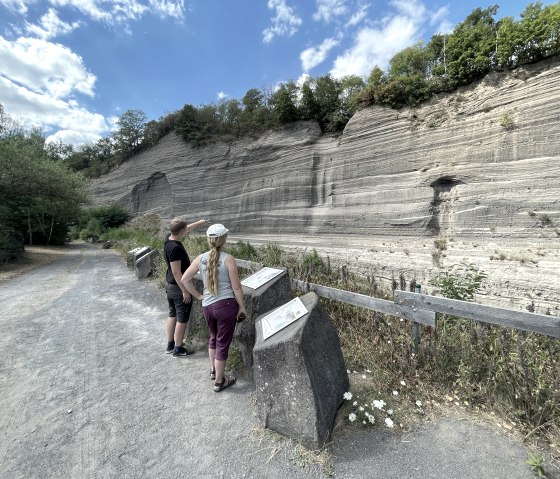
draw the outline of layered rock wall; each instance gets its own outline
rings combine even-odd
[[[373,106],[355,114],[340,137],[324,136],[315,122],[300,122],[264,134],[257,139],[246,139],[194,149],[173,133],[164,137],[157,146],[140,154],[93,183],[96,203],[119,203],[135,214],[157,210],[165,219],[181,214],[192,220],[202,217],[226,224],[235,237],[315,249],[365,274],[382,276],[390,283],[403,274],[426,284],[443,267],[463,262],[474,262],[489,274],[486,300],[560,314],[560,288],[556,285],[560,260],[560,57],[502,74],[493,73],[481,81],[450,94],[443,94],[418,108],[395,110]]]
[[[166,216],[185,214],[192,218],[202,216],[226,223],[239,232],[264,232],[417,236],[475,236],[505,233],[511,237],[529,237],[539,233],[539,217],[545,213],[552,220],[560,219],[560,62],[556,60],[517,70],[507,75],[493,74],[477,84],[439,97],[417,109],[394,110],[378,107],[367,108],[353,116],[340,139],[323,136],[314,122],[297,123],[280,130],[268,132],[256,140],[247,139],[195,149],[171,133],[155,147],[135,157],[95,183],[94,194],[98,203],[118,202],[135,214],[156,209]]]

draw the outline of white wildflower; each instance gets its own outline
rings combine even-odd
[[[422,407],[422,402],[419,400],[417,400],[416,403],[417,407]]]
[[[354,422],[356,419],[357,418],[355,414],[354,413],[350,413],[348,417],[348,420],[349,418],[350,422]]]
[[[366,379],[368,377],[364,374],[360,377],[362,377],[362,379]]]
[[[406,386],[406,382],[403,380],[401,380],[400,383],[402,386]]]
[[[386,418],[385,421],[386,426],[390,428],[393,428],[394,424],[391,418]]]
[[[351,400],[353,396],[351,392],[345,392],[343,396],[344,399],[347,400]]]
[[[371,414],[367,414],[368,421],[372,424],[375,422],[375,417]]]
[[[364,411],[364,407],[360,406],[359,409],[359,411],[362,411],[360,412]]]
[[[395,412],[391,409],[390,408],[387,412],[388,415],[393,415],[393,412]]]
[[[398,391],[395,390],[391,393],[395,396],[399,395],[398,394]]]
[[[366,425],[366,421],[364,420],[363,419],[363,424]]]
[[[371,373],[371,370],[367,369],[364,371],[367,373]]]
[[[352,405],[355,406],[358,404],[357,400],[356,402],[355,400]]]
[[[382,410],[386,403],[382,400],[373,400],[372,402],[372,406],[377,409]]]

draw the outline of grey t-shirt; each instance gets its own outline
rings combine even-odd
[[[216,295],[212,295],[207,288],[206,272],[209,259],[209,252],[205,252],[201,257],[199,265],[199,270],[201,274],[204,287],[202,303],[203,307],[221,300],[229,298],[235,298],[228,271],[225,262],[225,260],[228,255],[221,251],[217,263],[217,270],[218,290]]]

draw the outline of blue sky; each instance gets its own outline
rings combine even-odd
[[[428,40],[435,33],[449,32],[475,8],[493,5],[475,0],[457,2],[434,0],[195,0],[0,0],[0,100],[7,113],[28,125],[41,126],[49,139],[77,145],[94,141],[109,134],[119,116],[128,109],[142,109],[151,121],[188,103],[196,106],[217,102],[222,98],[242,98],[249,88],[273,89],[282,81],[302,79],[305,73],[315,77],[329,73],[338,78],[352,73],[366,77],[376,64],[384,68],[393,54],[420,40]],[[529,1],[502,0],[497,17],[510,16],[518,17]]]

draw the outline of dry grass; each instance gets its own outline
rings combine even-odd
[[[26,246],[23,255],[20,259],[0,265],[0,282],[11,280],[22,274],[40,266],[50,263],[62,254],[64,254],[64,246]]]

